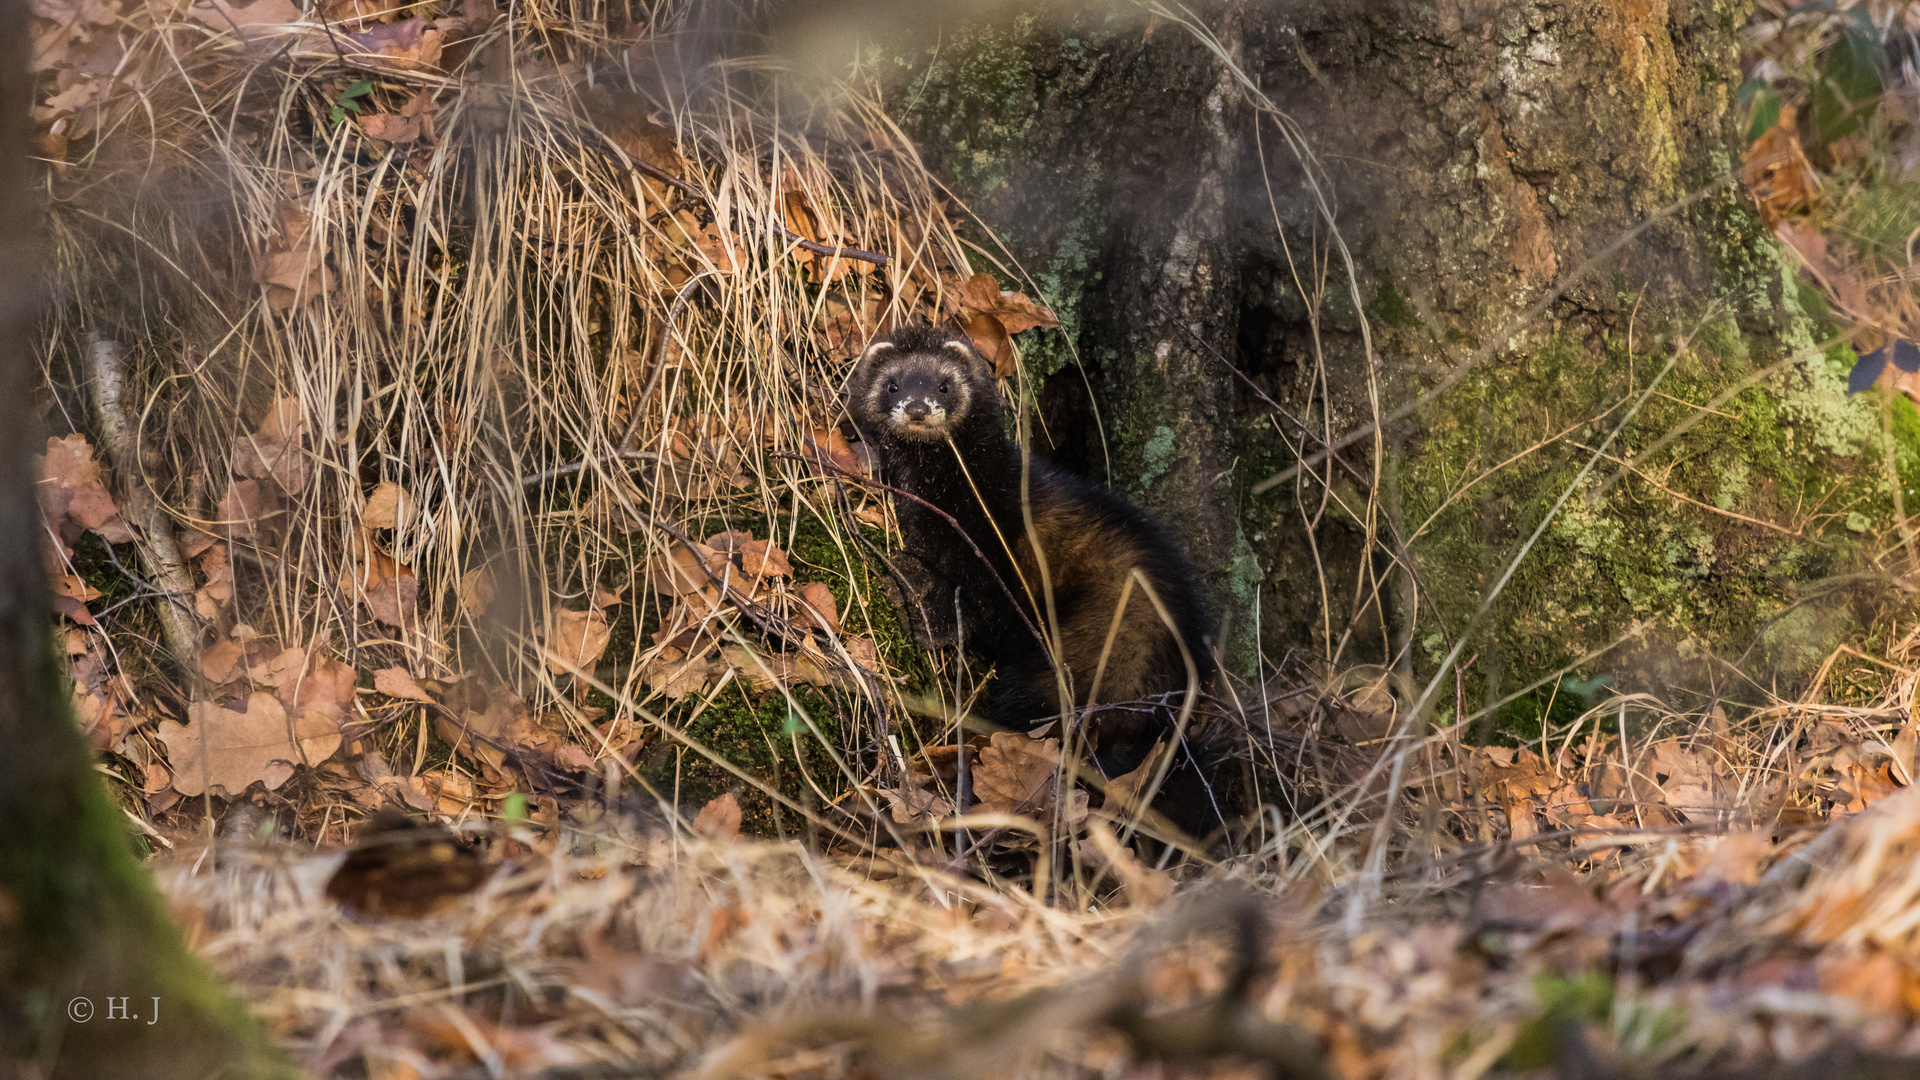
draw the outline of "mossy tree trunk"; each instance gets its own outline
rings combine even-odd
[[[32,355],[33,327],[40,297],[38,213],[26,140],[31,84],[27,74],[28,10],[25,0],[0,0],[0,247],[0,503],[0,1077],[179,1077],[292,1075],[243,1006],[225,994],[184,946],[149,878],[134,857],[124,817],[107,799],[90,752],[71,717],[56,663],[30,456],[39,449],[31,409],[39,368]]]
[[[1646,679],[1687,678],[1678,657],[1728,649],[1795,670],[1854,619],[1844,604],[1805,605],[1800,587],[1858,558],[1849,530],[1798,510],[1813,499],[1879,513],[1870,407],[1838,393],[1845,356],[1819,356],[1791,274],[1731,176],[1741,147],[1732,98],[1745,3],[1711,0],[1630,5],[1550,0],[1443,0],[1438,3],[1216,3],[1199,10],[1216,48],[1178,24],[1089,10],[1063,21],[961,27],[906,60],[895,102],[948,182],[1010,246],[1066,320],[1066,332],[1027,346],[1047,451],[1143,500],[1189,540],[1222,604],[1246,628],[1257,608],[1267,657],[1298,647],[1344,663],[1389,660],[1429,674],[1517,549],[1685,335],[1691,346],[1549,528],[1469,644],[1470,680],[1487,700],[1642,628],[1639,640],[1588,667],[1633,669]],[[1339,439],[1430,394],[1433,400],[1323,462],[1315,438]],[[1608,478],[1678,425],[1691,425],[1617,483]],[[1308,164],[1245,83],[1290,117]],[[1700,405],[1766,369],[1774,371],[1702,415]],[[1403,544],[1419,580],[1393,571]],[[1517,332],[1516,317],[1549,299]]]

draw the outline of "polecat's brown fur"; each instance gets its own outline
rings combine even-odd
[[[1004,433],[1001,397],[990,367],[965,338],[921,325],[897,331],[869,345],[849,382],[849,409],[864,439],[876,445],[887,482],[952,515],[960,529],[912,500],[894,499],[905,544],[897,565],[908,586],[905,614],[923,640],[945,643],[958,634],[994,659],[998,670],[992,712],[996,724],[1025,731],[1061,715],[1061,675],[1078,710],[1098,702],[1081,727],[1096,766],[1110,778],[1135,769],[1170,726],[1190,685],[1206,689],[1215,675],[1204,604],[1184,556],[1153,518],[1106,489],[1033,457],[1026,459]],[[1051,629],[1058,648],[1059,673],[1040,637]],[[1164,619],[1140,579],[1166,610]],[[1121,595],[1138,572],[1123,609]]]

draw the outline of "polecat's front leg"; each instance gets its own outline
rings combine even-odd
[[[914,640],[925,648],[944,648],[957,644],[958,628],[954,584],[912,552],[901,552],[891,559],[892,574],[887,579],[888,592]]]

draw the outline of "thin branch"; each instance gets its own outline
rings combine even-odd
[[[199,626],[191,607],[178,598],[194,595],[193,579],[174,539],[167,514],[151,494],[140,471],[139,454],[125,414],[124,360],[118,343],[97,333],[88,333],[84,344],[90,369],[90,398],[104,448],[121,477],[121,496],[128,518],[138,531],[135,538],[142,562],[157,585],[149,585],[128,572],[127,576],[166,600],[159,607],[160,624],[170,652],[190,679],[198,674]],[[119,565],[108,544],[109,557]]]

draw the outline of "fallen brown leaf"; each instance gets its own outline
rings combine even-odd
[[[823,630],[833,633],[841,632],[841,624],[837,614],[837,603],[830,588],[825,583],[813,582],[799,586],[797,594],[804,620],[809,621]]]
[[[156,735],[167,747],[175,790],[190,797],[207,791],[230,798],[243,792],[257,781],[271,791],[291,777],[297,765],[315,765],[331,756],[342,742],[338,722],[311,710],[291,721],[281,701],[270,693],[256,692],[248,697],[245,710],[237,712],[205,700],[191,703],[189,726],[163,719]]]
[[[417,684],[410,672],[403,668],[395,667],[375,670],[374,675],[375,690],[391,697],[428,702],[435,700]]]
[[[692,824],[694,831],[711,839],[728,841],[738,839],[743,814],[734,794],[728,793],[714,798],[702,807]]]
[[[236,438],[233,453],[233,469],[239,475],[259,479],[273,479],[287,494],[298,494],[307,488],[313,467],[300,444],[307,427],[303,409],[296,397],[287,396],[276,400],[260,423],[256,432]]]
[[[972,772],[973,790],[981,810],[1029,816],[1044,820],[1051,816],[1055,801],[1056,778],[1061,742],[1058,738],[1036,740],[1023,733],[994,732],[989,745],[981,750]],[[1086,817],[1088,800],[1085,792],[1076,790],[1067,809],[1066,821],[1077,824]]]
[[[595,664],[608,645],[611,637],[611,627],[604,613],[599,608],[582,611],[560,608],[554,610],[546,641],[545,664],[551,672],[591,674]]]
[[[327,247],[316,229],[310,211],[287,201],[281,205],[279,229],[254,268],[254,282],[266,286],[268,306],[276,311],[284,311],[301,305],[331,291],[333,287],[331,272],[327,265]],[[256,6],[282,0],[261,0]]]
[[[364,527],[375,529],[394,529],[414,515],[414,505],[411,497],[399,484],[389,481],[382,481],[369,496],[362,517]]]

